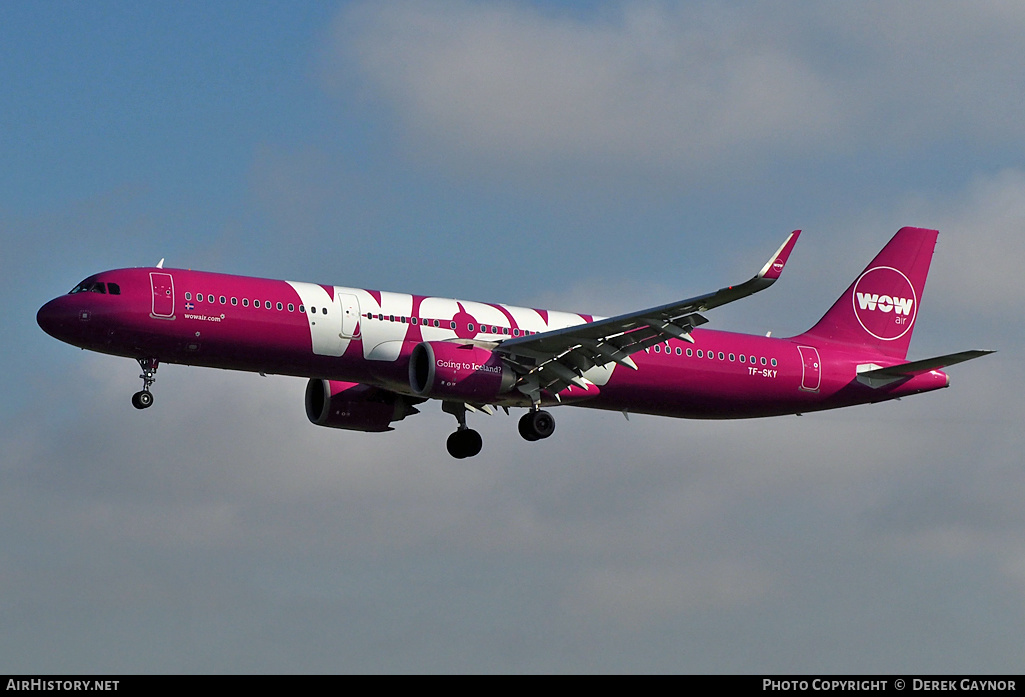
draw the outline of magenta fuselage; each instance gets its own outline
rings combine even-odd
[[[487,348],[505,340],[594,321],[591,315],[541,310],[504,305],[176,269],[136,268],[99,272],[82,284],[99,284],[104,292],[83,291],[58,297],[39,309],[37,321],[48,334],[75,346],[113,355],[172,363],[359,383],[413,396],[408,360],[420,342],[460,342]],[[807,334],[789,338],[774,338],[695,328],[692,343],[673,338],[633,354],[636,370],[614,362],[585,372],[587,389],[574,385],[555,395],[545,393],[544,403],[690,418],[748,418],[797,413],[882,401],[948,386],[948,376],[939,369],[911,376],[877,388],[858,382],[858,371],[900,364],[903,357],[866,352],[866,348]],[[532,406],[529,397],[510,389],[483,401],[502,406]],[[899,312],[882,303],[881,308],[900,322]],[[474,371],[489,371],[485,364],[469,366]]]

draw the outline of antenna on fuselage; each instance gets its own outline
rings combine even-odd
[[[162,269],[165,260],[164,258],[160,258],[162,259],[157,263],[156,268],[158,268]]]

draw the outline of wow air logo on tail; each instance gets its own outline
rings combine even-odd
[[[900,271],[891,267],[874,267],[864,272],[855,284],[852,298],[855,315],[864,330],[877,339],[888,341],[898,339],[907,333],[913,326],[917,310],[916,293],[909,279]]]

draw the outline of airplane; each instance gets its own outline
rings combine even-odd
[[[947,387],[950,378],[940,369],[993,352],[969,350],[911,362],[906,359],[938,231],[908,226],[900,229],[811,330],[785,339],[697,328],[709,322],[702,313],[766,289],[778,279],[801,233],[794,230],[752,279],[707,294],[609,318],[472,301],[168,268],[126,268],[96,273],[39,309],[36,322],[50,336],[84,349],[138,360],[144,387],[131,398],[136,409],[153,405],[152,389],[160,362],[306,377],[305,409],[310,422],[319,426],[369,432],[393,431],[393,424],[419,411],[416,406],[434,398],[457,422],[457,430],[447,438],[447,451],[457,459],[481,453],[482,437],[467,425],[466,413],[527,408],[517,425],[525,441],[540,441],[553,435],[556,421],[544,407],[568,405],[631,413],[705,419],[731,419],[795,414],[890,400]]]

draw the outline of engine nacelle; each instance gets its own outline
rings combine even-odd
[[[488,349],[469,344],[440,341],[419,343],[412,351],[409,366],[410,385],[415,394],[425,397],[446,399],[451,398],[480,403],[490,403],[499,395],[512,389],[516,379],[515,373],[498,356]]]
[[[390,424],[418,411],[407,398],[386,390],[358,383],[311,379],[307,386],[305,398],[306,413],[312,423],[326,427],[369,432],[379,432],[392,430]]]

